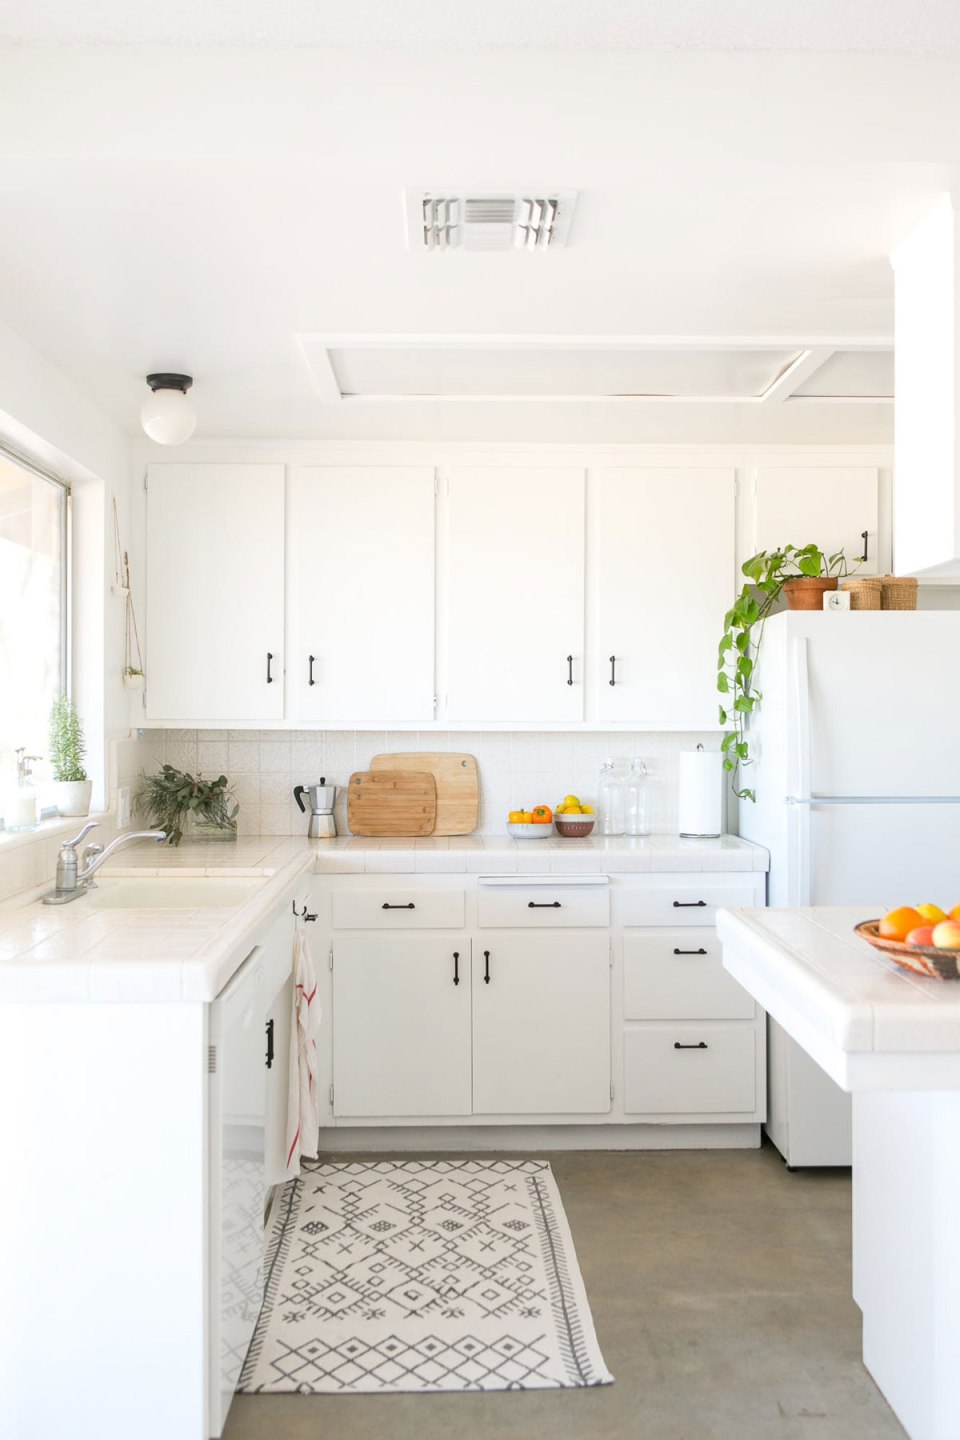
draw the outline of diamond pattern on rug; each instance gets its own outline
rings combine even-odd
[[[266,1298],[240,1380],[241,1392],[366,1393],[492,1390],[594,1386],[612,1382],[600,1353],[569,1230],[549,1164],[531,1160],[406,1161],[396,1162],[305,1162],[302,1177],[283,1188],[268,1247]]]

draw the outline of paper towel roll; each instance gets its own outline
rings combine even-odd
[[[681,752],[679,758],[679,787],[678,808],[679,832],[682,837],[718,837],[722,831],[722,755],[718,752],[699,749]]]

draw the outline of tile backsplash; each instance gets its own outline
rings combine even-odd
[[[170,730],[143,731],[140,739],[119,744],[117,770],[120,783],[164,761],[184,770],[209,776],[225,773],[234,785],[239,805],[239,833],[283,836],[305,833],[307,822],[293,800],[293,786],[317,782],[322,776],[341,787],[336,812],[338,831],[347,834],[345,785],[352,771],[366,768],[372,756],[380,752],[450,750],[475,754],[480,776],[479,834],[501,834],[509,810],[545,803],[554,807],[569,791],[595,804],[600,766],[605,756],[642,756],[648,767],[652,829],[664,832],[676,831],[678,754],[701,743],[709,750],[720,747],[717,733],[533,732],[437,732]]]

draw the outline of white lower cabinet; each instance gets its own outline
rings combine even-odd
[[[535,934],[487,936],[474,940],[473,993],[473,1113],[493,1115],[606,1114],[610,1109],[610,941],[607,933],[580,935]]]
[[[333,981],[334,1033],[334,1114],[339,1117],[465,1116],[471,1114],[471,1000],[469,940],[457,935],[392,935],[344,935],[335,940]]]
[[[724,873],[655,873],[608,876],[420,874],[330,876],[319,882],[311,907],[322,911],[329,929],[333,1047],[332,1092],[326,1119],[335,1126],[492,1125],[728,1126],[732,1144],[759,1143],[759,1125],[765,1117],[765,1016],[725,971],[713,922],[717,907],[763,905],[765,876],[744,871]]]

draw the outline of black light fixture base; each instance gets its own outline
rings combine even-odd
[[[159,372],[147,376],[145,380],[152,392],[160,390],[178,390],[185,394],[193,383],[193,379],[190,375],[168,372]]]

